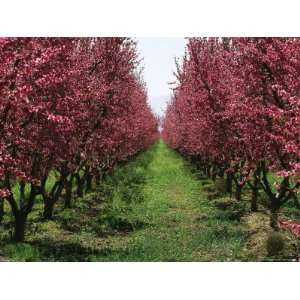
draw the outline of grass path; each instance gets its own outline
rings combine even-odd
[[[11,226],[10,216],[8,212],[0,227],[0,257],[14,261],[242,261],[256,259],[244,251],[246,242],[249,235],[249,229],[244,222],[231,221],[205,197],[207,193],[202,191],[203,181],[198,179],[194,168],[178,154],[160,141],[144,152],[125,164],[117,166],[98,189],[82,198],[74,199],[74,206],[70,209],[63,210],[60,204],[56,208],[54,220],[48,221],[42,221],[43,202],[37,202],[29,218],[25,243],[17,244],[11,243],[8,230]]]
[[[111,250],[104,255],[97,256],[95,260],[104,261],[224,261],[241,260],[240,254],[246,232],[237,224],[232,224],[218,217],[218,211],[210,205],[201,189],[201,183],[184,159],[160,141],[149,151],[153,151],[152,159],[148,167],[146,183],[143,190],[145,200],[134,208],[134,214],[147,225],[126,236],[111,237]]]
[[[26,242],[17,244],[11,242],[12,225],[10,213],[8,209],[0,226],[0,260],[15,261],[163,261],[257,261],[267,260],[265,241],[270,233],[269,218],[263,211],[256,213],[246,213],[240,221],[232,217],[231,211],[218,209],[214,202],[207,199],[207,192],[203,191],[204,184],[214,187],[212,181],[200,179],[192,165],[177,153],[160,141],[128,162],[118,165],[106,176],[101,185],[83,197],[73,199],[73,208],[63,209],[62,202],[58,203],[53,220],[47,221],[42,220],[43,202],[37,201],[27,223]],[[286,238],[287,243],[286,252],[282,257],[294,257],[297,253],[298,243],[288,234]]]

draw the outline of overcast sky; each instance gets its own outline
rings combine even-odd
[[[140,55],[143,59],[144,71],[144,78],[148,88],[148,95],[150,104],[154,112],[162,115],[168,101],[171,93],[169,83],[175,80],[173,73],[175,70],[175,57],[183,57],[186,40],[183,38],[137,38]]]

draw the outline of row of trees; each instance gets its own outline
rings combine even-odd
[[[117,162],[124,160],[149,146],[157,137],[157,120],[147,103],[146,89],[141,77],[141,71],[135,41],[128,38],[0,38],[0,218],[2,218],[4,201],[8,202],[15,220],[14,240],[19,241],[24,240],[26,220],[33,207],[37,197],[42,197],[44,204],[44,219],[52,218],[55,203],[63,197],[65,207],[70,207],[75,186],[78,197],[92,188],[92,181],[99,182],[104,172],[109,169]]]
[[[181,63],[177,68],[177,83],[174,89],[172,101],[168,106],[163,126],[163,138],[170,146],[193,159],[203,171],[207,175],[214,179],[218,176],[227,181],[227,191],[231,194],[234,189],[236,199],[241,200],[243,188],[247,185],[252,189],[252,211],[257,210],[257,200],[260,188],[266,193],[271,213],[271,226],[278,229],[278,213],[282,205],[292,198],[296,201],[300,183],[299,177],[300,173],[300,39],[296,38],[190,38],[188,42],[185,55]]]

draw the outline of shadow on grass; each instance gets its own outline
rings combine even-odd
[[[34,247],[39,254],[39,261],[57,261],[74,262],[78,261],[82,262],[86,262],[91,260],[91,256],[105,256],[111,253],[110,248],[106,247],[102,249],[98,249],[87,246],[84,246],[78,243],[71,241],[63,241],[58,242],[46,240],[42,240],[40,241],[36,241],[29,244]]]

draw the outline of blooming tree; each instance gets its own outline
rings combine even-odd
[[[259,188],[263,189],[270,201],[271,217],[271,225],[276,229],[278,225],[278,210],[287,201],[296,195],[300,184],[299,177],[300,146],[299,141],[299,92],[300,50],[299,39],[287,38],[234,38],[230,39],[208,38],[191,38],[188,43],[186,55],[177,73],[178,83],[174,90],[173,100],[169,105],[164,122],[163,136],[167,143],[182,153],[194,158],[207,174],[213,176],[227,174],[227,178],[233,179],[236,185],[236,198],[240,200],[242,187],[247,183],[253,191],[252,210],[257,208],[256,202]]]
[[[24,239],[25,226],[27,217],[31,211],[37,195],[42,195],[45,204],[44,217],[51,218],[54,206],[64,191],[66,199],[71,200],[73,182],[76,177],[80,194],[84,183],[92,181],[92,174],[130,156],[146,147],[154,141],[157,123],[147,103],[145,90],[136,73],[138,63],[135,44],[131,39],[121,38],[1,38],[0,43],[0,167],[0,201],[7,200],[15,217],[15,240],[20,241]],[[47,183],[52,175],[55,179],[51,187]],[[145,119],[141,123],[141,117]]]

